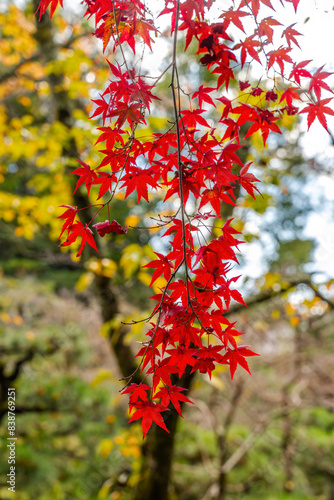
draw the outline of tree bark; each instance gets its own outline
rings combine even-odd
[[[142,461],[141,465],[140,478],[134,498],[134,500],[168,500],[170,497],[170,488],[175,437],[179,415],[171,405],[171,411],[165,414],[165,424],[170,433],[155,425],[149,432],[145,441],[142,447]],[[172,382],[189,390],[191,386],[195,373],[190,373],[190,369],[187,369],[185,373],[180,380],[172,380]],[[181,401],[181,409],[183,404]]]

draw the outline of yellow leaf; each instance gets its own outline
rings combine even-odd
[[[1,312],[3,313],[0,313],[0,319],[2,322],[7,324],[11,322],[11,319],[9,314],[5,312]]]
[[[280,311],[278,310],[273,310],[271,314],[271,317],[275,320],[279,319],[280,317]]]
[[[89,285],[93,282],[94,278],[94,274],[92,272],[88,272],[83,274],[82,274],[77,281],[75,285],[75,289],[79,292],[81,292],[87,289]]]
[[[110,371],[108,370],[101,370],[95,377],[92,381],[91,384],[92,387],[95,387],[104,381],[109,378],[112,378],[112,375]]]
[[[106,420],[107,423],[109,424],[113,424],[116,420],[116,419],[115,415],[111,414],[109,415],[107,415]]]
[[[293,327],[297,327],[299,325],[300,321],[298,317],[296,316],[292,316],[290,319],[290,323]]]
[[[161,290],[160,289],[165,287],[167,282],[162,276],[161,276],[157,278],[157,279],[152,286],[153,289],[155,293],[160,293]]]
[[[114,446],[114,445],[111,439],[105,439],[99,444],[98,448],[98,452],[103,458],[107,458],[110,454]]]
[[[138,274],[138,278],[141,282],[147,286],[149,286],[152,278],[147,272],[141,271]]]
[[[13,317],[13,323],[18,326],[22,325],[23,323],[24,322],[22,317],[17,315]]]
[[[213,374],[212,374],[211,378],[211,382],[210,380],[212,386],[219,391],[223,391],[225,389],[225,385],[221,378],[218,377]]]
[[[135,214],[130,214],[125,220],[125,225],[129,226],[130,227],[134,227],[138,224],[140,220],[139,216]]]
[[[143,249],[137,244],[131,244],[124,249],[120,261],[120,265],[124,270],[124,275],[127,280],[134,275],[133,274],[137,271],[140,266],[141,260],[143,256]]]
[[[115,444],[116,444],[120,445],[124,443],[125,440],[123,436],[116,436],[114,439]]]
[[[27,340],[31,341],[35,339],[35,335],[33,331],[28,331],[27,333],[26,331],[26,336]]]

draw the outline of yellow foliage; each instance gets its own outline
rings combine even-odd
[[[104,458],[107,458],[110,454],[114,446],[113,441],[110,439],[105,439],[99,444],[97,452]]]
[[[293,316],[290,318],[290,322],[291,326],[296,327],[299,325],[300,321],[301,320],[297,317],[299,316]]]
[[[5,312],[1,312],[3,313],[0,313],[0,319],[2,322],[7,324],[11,322],[11,319],[9,314]]]
[[[113,424],[116,420],[116,419],[115,415],[111,414],[109,415],[107,415],[106,420],[107,423],[109,424]]]
[[[135,214],[130,214],[125,220],[125,225],[127,225],[129,227],[136,227],[140,220],[139,216]]]
[[[160,276],[155,281],[152,286],[154,293],[158,293],[161,292],[161,288],[164,288],[167,282],[164,277]]]
[[[101,328],[100,333],[103,337],[108,337],[109,335],[110,330],[114,330],[113,341],[117,341],[117,335],[116,333],[121,325],[122,319],[122,315],[118,314],[113,319],[109,321],[104,323]]]
[[[115,437],[114,440],[115,444],[119,445],[119,449],[123,456],[128,457],[139,458],[141,454],[140,445],[141,443],[139,434],[135,430],[135,425],[131,429],[123,431],[123,434]]]
[[[273,310],[271,314],[271,317],[275,320],[279,319],[280,317],[280,311],[278,310]]]
[[[15,316],[14,316],[12,321],[15,325],[19,326],[23,324],[24,321],[22,317],[17,315]]]
[[[28,331],[27,333],[26,331],[26,336],[27,340],[32,341],[35,339],[35,335],[33,331]]]
[[[114,439],[115,444],[119,444],[117,445],[123,444],[125,440],[123,436],[116,436]]]
[[[110,488],[111,484],[104,484],[100,490],[99,489],[98,496],[98,500],[104,500],[107,496],[110,490]]]
[[[104,381],[110,378],[112,378],[112,375],[110,370],[108,370],[102,369],[104,370],[100,370],[100,371],[91,382],[92,387],[95,387],[100,384]]]
[[[210,382],[213,387],[217,390],[222,392],[223,391],[225,390],[225,385],[222,379],[214,374],[212,374]]]
[[[290,304],[292,303],[287,302],[285,306],[285,310],[287,315],[290,316],[294,314],[295,312],[295,308]]]
[[[138,274],[138,278],[144,285],[149,286],[152,278],[151,275],[147,274],[149,273],[142,270]]]
[[[113,492],[110,497],[113,500],[117,500],[121,499],[121,493],[119,492]]]
[[[90,286],[94,279],[94,274],[91,272],[86,272],[88,273],[84,273],[80,276],[75,285],[75,289],[79,292],[81,292],[85,290]]]
[[[120,265],[124,271],[125,280],[131,278],[134,274],[140,267],[143,255],[143,248],[138,244],[133,244],[129,245],[123,250],[121,259],[120,260]]]
[[[275,284],[279,284],[281,279],[281,275],[278,273],[267,273],[265,276],[265,286],[270,289],[272,289]]]
[[[289,130],[293,130],[292,129],[296,123],[297,117],[296,115],[289,115],[286,113],[285,112],[280,120],[279,119],[278,125],[279,127],[286,128]]]
[[[103,276],[111,278],[114,276],[117,270],[117,265],[113,260],[106,258],[102,258],[104,259],[90,259],[86,265],[86,266],[89,270],[90,271],[97,275]]]

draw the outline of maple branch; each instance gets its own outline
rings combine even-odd
[[[144,78],[154,79],[155,81],[153,85],[154,87],[161,79],[173,65],[173,63],[170,63],[160,75],[159,77],[154,77],[147,75],[140,75]]]
[[[118,42],[124,63],[126,67],[128,75],[134,85],[136,85],[128,66],[120,39],[119,31],[117,22],[115,4],[115,0],[112,0],[113,12],[117,37]]]
[[[187,289],[188,303],[191,307],[191,303],[189,289],[189,275],[187,263],[187,243],[186,241],[185,206],[183,188],[183,168],[181,154],[181,142],[179,121],[180,117],[180,88],[178,79],[176,62],[177,46],[177,40],[180,5],[180,0],[177,0],[176,14],[176,18],[174,30],[175,32],[174,36],[172,65],[173,65],[171,80],[171,84],[173,103],[175,120],[177,143],[177,157],[178,163],[179,185],[182,227],[183,235],[183,257],[185,269],[185,281]],[[177,79],[178,97],[179,101],[177,105],[176,95],[175,76]]]
[[[169,285],[184,262],[182,260],[171,276],[163,290],[161,299],[158,308],[152,312],[151,316],[145,320],[141,321],[148,321],[158,313],[158,318],[156,324],[155,329],[150,340],[147,345],[146,349],[142,355],[141,360],[139,364],[131,375],[122,378],[119,380],[125,380],[129,379],[125,386],[120,390],[120,392],[124,390],[131,382],[134,376],[138,371],[144,362],[145,356],[151,344],[153,344],[153,358],[154,356],[154,339],[158,329],[160,322],[161,315],[163,302]],[[153,364],[152,366],[154,366],[154,362]],[[134,323],[129,323],[132,324]]]
[[[300,282],[303,283],[310,287],[313,291],[314,291],[315,295],[328,305],[330,309],[334,309],[334,302],[326,297],[321,293],[316,285],[314,285],[310,279],[306,279]]]
[[[299,277],[291,279],[287,284],[279,290],[268,290],[252,296],[247,299],[247,307],[252,307],[257,305],[261,303],[274,298],[285,293],[299,285],[304,284],[311,288],[318,297],[323,301],[327,303],[330,309],[334,309],[334,302],[326,297],[319,291],[317,286],[313,284],[310,278],[306,277],[298,278]],[[241,304],[236,303],[236,304],[231,305],[228,311],[223,314],[226,316],[237,313],[240,311],[245,310],[245,306]]]

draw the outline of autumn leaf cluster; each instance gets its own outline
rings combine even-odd
[[[258,180],[252,172],[252,164],[241,162],[240,151],[248,137],[259,133],[265,146],[270,133],[281,134],[280,121],[286,115],[307,114],[308,127],[317,119],[327,131],[326,115],[334,115],[327,93],[332,92],[326,81],[330,73],[321,68],[311,73],[309,60],[295,62],[292,58],[293,45],[299,47],[299,33],[293,24],[285,28],[274,16],[274,6],[272,0],[243,0],[231,3],[231,8],[221,13],[215,22],[207,22],[207,15],[215,4],[214,0],[167,0],[159,16],[167,16],[173,45],[173,55],[160,76],[155,79],[140,72],[139,66],[130,67],[125,54],[125,46],[135,53],[138,46],[153,47],[153,37],[160,35],[149,10],[141,0],[85,0],[87,18],[94,18],[96,38],[102,40],[104,52],[109,47],[118,54],[116,62],[109,61],[110,79],[104,91],[94,102],[92,118],[100,120],[98,144],[104,159],[94,168],[82,161],[72,174],[78,176],[75,190],[85,187],[89,195],[92,186],[99,186],[95,215],[88,225],[80,222],[80,210],[67,205],[63,214],[62,245],[67,247],[80,240],[78,257],[86,244],[96,249],[95,239],[112,233],[123,234],[127,231],[112,216],[112,200],[120,190],[126,198],[134,193],[138,202],[148,202],[153,193],[164,192],[164,201],[176,198],[178,207],[172,215],[159,219],[163,240],[169,249],[166,253],[156,252],[156,259],[145,266],[153,271],[150,287],[162,276],[166,285],[152,297],[155,306],[147,322],[147,339],[138,352],[142,382],[136,385],[131,378],[123,392],[129,395],[131,421],[141,419],[144,437],[153,422],[168,431],[163,414],[172,411],[180,413],[182,404],[189,401],[182,386],[183,376],[198,371],[210,377],[217,365],[227,366],[233,379],[238,365],[249,372],[247,358],[256,355],[248,346],[238,343],[242,334],[226,316],[232,300],[244,304],[241,294],[235,287],[239,279],[230,271],[238,262],[237,254],[241,241],[231,219],[216,227],[224,203],[235,205],[240,186],[255,198]],[[178,71],[177,40],[185,32],[185,52],[195,42],[199,62],[217,81],[215,88],[201,84],[195,92],[188,94],[181,88]],[[160,97],[155,93],[158,80],[169,77],[173,112],[166,122],[166,130],[144,138],[137,133],[154,109]],[[247,80],[239,78],[240,70],[255,62],[262,64],[269,83],[252,86]],[[41,17],[49,5],[53,15],[59,0],[42,0],[38,9]],[[286,9],[297,11],[299,0],[280,0]],[[285,44],[277,48],[274,44],[274,35],[279,29]],[[208,114],[214,108],[221,114],[218,122],[213,125]],[[262,8],[272,10],[273,16],[261,18]],[[239,93],[231,92],[231,82],[238,83]],[[230,31],[238,30],[240,41],[236,42]],[[253,31],[244,27],[253,24]],[[103,214],[105,221],[96,221]]]

